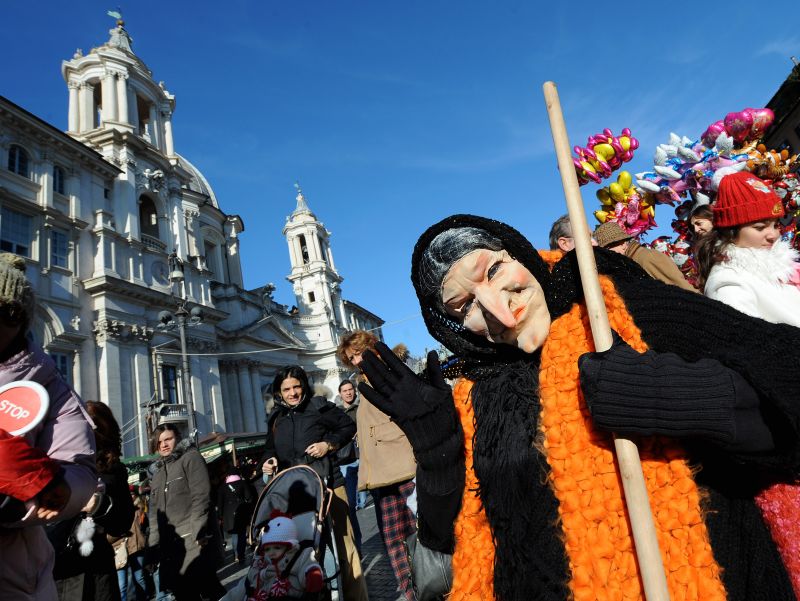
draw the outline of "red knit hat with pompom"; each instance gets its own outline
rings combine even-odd
[[[723,177],[720,181],[717,200],[713,207],[713,222],[715,227],[729,227],[742,225],[761,220],[779,218],[784,216],[784,208],[781,200],[773,190],[762,180],[747,171],[741,171]]]

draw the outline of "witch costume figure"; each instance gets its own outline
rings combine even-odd
[[[371,385],[361,384],[361,392],[405,431],[416,455],[420,544],[432,551],[453,554],[451,600],[616,600],[644,598],[620,480],[615,463],[612,432],[634,439],[638,444],[671,600],[795,600],[787,572],[753,497],[767,484],[792,477],[800,465],[800,384],[797,380],[799,329],[751,318],[722,304],[651,279],[634,262],[600,249],[595,251],[611,327],[617,334],[611,350],[595,353],[574,254],[538,253],[520,233],[503,223],[469,215],[454,215],[429,228],[418,241],[412,259],[412,279],[429,332],[460,358],[463,375],[451,390],[441,373],[435,353],[430,354],[422,378],[395,359],[384,345],[376,347],[383,361],[368,352],[362,365]]]

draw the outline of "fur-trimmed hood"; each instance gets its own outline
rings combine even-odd
[[[178,442],[170,455],[158,459],[152,463],[148,469],[151,476],[166,464],[174,462],[181,457],[191,448],[196,446],[192,437],[188,437]]]
[[[800,253],[795,250],[785,240],[777,240],[771,249],[765,249],[743,248],[730,243],[722,251],[726,258],[723,265],[753,275],[771,283],[788,283],[800,265],[797,261],[800,257]]]

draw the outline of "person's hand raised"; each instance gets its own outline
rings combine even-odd
[[[377,408],[388,415],[403,430],[417,455],[438,446],[453,434],[459,427],[450,387],[443,378],[436,352],[432,351],[428,354],[426,372],[428,382],[417,375],[397,357],[385,344],[378,342],[375,347],[382,361],[372,351],[366,351],[359,366],[369,380],[369,384],[361,383],[358,388],[362,395]]]

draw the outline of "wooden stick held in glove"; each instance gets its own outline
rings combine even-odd
[[[567,205],[585,300],[596,350],[607,351],[612,345],[612,336],[590,239],[590,234],[571,154],[571,149],[556,87],[553,82],[545,82],[543,88],[552,134]],[[640,572],[647,601],[669,601],[669,595],[647,491],[637,447],[632,441],[615,437],[616,456],[623,485],[627,512],[630,520]]]

